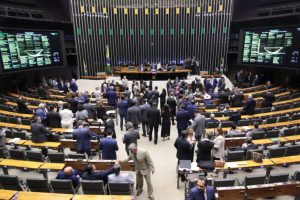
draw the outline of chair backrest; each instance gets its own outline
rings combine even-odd
[[[262,121],[264,120],[260,119],[253,119],[252,118],[251,123],[253,126],[254,122],[259,122],[257,123],[262,124]]]
[[[60,153],[48,153],[48,158],[50,162],[57,163],[63,163],[65,159],[65,156],[63,152],[58,152]]]
[[[238,122],[238,126],[248,126],[250,124],[251,120],[239,120]]]
[[[6,150],[2,147],[0,147],[0,158],[6,158]]]
[[[21,119],[22,126],[23,125],[31,125],[31,121],[27,119]]]
[[[258,114],[262,113],[263,109],[262,108],[258,108],[254,110],[254,114]]]
[[[300,114],[297,114],[292,116],[292,120],[296,120],[300,119]]]
[[[214,182],[214,186],[215,188],[220,187],[230,187],[234,186],[235,182],[235,179],[231,179],[230,178],[226,179],[214,179],[213,184]]]
[[[286,151],[286,155],[285,153],[286,156],[299,155],[300,153],[300,145],[293,145],[291,146],[287,146]]]
[[[18,119],[15,117],[9,117],[8,120],[9,123],[12,123],[17,124],[18,123]]]
[[[233,123],[234,122],[228,121],[223,121],[222,123],[221,121],[221,126],[222,128],[227,127],[231,127]]]
[[[239,134],[234,134],[230,136],[232,137],[246,137],[246,133],[237,133]],[[226,138],[226,135],[225,136]]]
[[[205,108],[208,109],[216,109],[217,107],[217,105],[216,105],[210,104],[212,105],[206,105]]]
[[[266,119],[266,124],[275,123],[277,122],[277,117],[271,117]]]
[[[72,153],[68,154],[68,158],[71,159],[86,159],[86,158],[85,154],[81,154]]]
[[[27,178],[26,181],[27,185],[31,192],[50,192],[49,183],[48,185],[48,180],[44,178]]]
[[[283,136],[291,136],[297,134],[298,128],[296,127],[292,128],[284,129],[283,132]]]
[[[251,160],[252,158],[252,152],[256,152],[262,154],[263,154],[263,149],[250,149],[252,150],[248,150],[246,154],[246,160]]]
[[[270,174],[269,178],[268,179],[268,183],[274,183],[283,182],[287,182],[289,177],[289,174],[287,173],[280,173],[278,174]]]
[[[244,182],[244,186],[253,185],[264,184],[266,180],[266,176],[264,175],[255,175],[253,176],[245,176]]]
[[[222,112],[214,112],[216,118],[217,117],[223,117],[224,113]]]
[[[53,189],[53,192],[58,193],[64,193],[71,194],[75,194],[75,191],[73,187],[72,182],[71,180],[61,179],[63,180],[59,179],[51,179],[50,181],[52,189]]]
[[[9,153],[11,159],[26,160],[25,153],[25,151],[20,149],[11,149],[10,148]]]
[[[219,122],[210,122],[206,123],[206,128],[217,128],[219,126]]]
[[[82,189],[83,193],[86,194],[95,194],[104,195],[106,193],[104,188],[104,184],[102,180],[83,180],[81,181]]]
[[[27,159],[31,161],[45,162],[44,161],[43,156],[41,152],[33,151],[26,151]]]
[[[14,138],[19,138],[25,140],[27,139],[27,136],[25,132],[19,131],[13,131],[13,133],[12,133]]]
[[[243,160],[244,158],[244,151],[228,151],[227,156],[227,160],[225,161],[236,161]]]
[[[132,190],[131,185],[130,183],[108,183],[108,186],[110,195],[130,195],[132,194]]]
[[[274,138],[279,137],[280,130],[270,130],[266,132],[266,137],[269,138]]]
[[[5,133],[6,134],[6,138],[14,138],[13,135],[12,130],[6,130]]]
[[[273,108],[269,107],[265,107],[267,108],[263,108],[262,112],[264,113],[269,112],[271,112],[271,109]]]
[[[271,158],[284,156],[286,152],[286,147],[278,147],[276,148],[269,148],[269,157]]]
[[[19,181],[18,177],[14,175],[2,175],[1,173],[0,178],[0,185],[1,185],[3,189],[12,190],[21,191],[23,190]]]
[[[279,117],[277,122],[284,122],[289,121],[289,116],[283,116]]]
[[[265,138],[265,132],[255,132],[257,133],[252,133],[252,138],[253,140],[257,139],[261,139]]]

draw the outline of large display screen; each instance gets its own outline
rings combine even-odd
[[[3,71],[4,72],[26,69],[39,68],[58,66],[64,66],[64,57],[62,49],[62,37],[60,31],[30,31],[11,29],[0,29],[0,64]]]
[[[274,66],[283,67],[296,68],[300,68],[300,56],[299,58],[300,50],[300,26],[298,27],[279,28],[265,29],[259,29],[243,30],[243,36],[242,53],[241,60],[242,64],[253,64]]]

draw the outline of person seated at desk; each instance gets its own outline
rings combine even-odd
[[[35,117],[34,121],[31,125],[31,141],[35,143],[42,143],[47,141],[50,136],[50,132],[47,131],[45,127],[42,123],[42,121],[40,117]]]
[[[207,186],[207,181],[205,177],[201,176],[197,181],[197,185],[191,189],[187,197],[187,200],[214,200],[216,199],[215,195],[215,191],[213,187],[211,186]]]
[[[113,169],[114,170],[114,174],[110,174],[108,177],[108,183],[131,183],[131,185],[134,185],[133,177],[130,175],[126,173],[122,173],[122,174],[120,173],[121,169],[121,167],[119,163],[115,163]]]
[[[258,147],[259,146],[253,143],[251,138],[247,138],[246,142],[242,145],[242,150],[246,151],[245,152],[245,157],[247,153],[247,151],[254,149],[257,149]]]
[[[18,107],[18,112],[20,113],[29,114],[31,113],[30,110],[29,111],[27,104],[29,103],[25,103],[21,97],[19,97],[16,103],[17,103]]]
[[[85,107],[81,104],[79,104],[77,108],[77,113],[76,111],[75,116],[77,121],[80,120],[86,121],[88,118],[88,111],[83,108]]]
[[[213,103],[212,99],[211,101],[211,96],[209,94],[205,94],[204,96],[204,100],[203,100],[205,107],[209,105],[212,105]]]
[[[211,113],[213,114],[210,114],[210,118],[206,120],[206,123],[216,123],[220,121],[216,119],[215,118],[215,114]]]
[[[56,179],[64,179],[71,180],[72,182],[73,187],[76,188],[80,186],[80,180],[79,171],[75,170],[70,166],[68,166],[64,168],[63,171],[58,172],[58,176],[57,174]]]
[[[237,129],[237,128],[236,124],[232,124],[231,127],[230,132],[229,130],[228,135],[232,137],[233,136],[239,134],[241,134],[241,131]]]
[[[255,110],[256,105],[256,101],[253,99],[252,94],[249,94],[248,96],[248,100],[245,105],[242,111],[242,114],[245,115],[253,115]]]
[[[46,117],[47,126],[51,128],[60,128],[61,126],[61,118],[59,114],[60,113],[55,112],[54,109],[55,109],[53,105],[50,105],[50,111],[46,114],[47,118]]]
[[[101,180],[105,183],[103,184],[107,184],[109,175],[114,173],[114,169],[113,167],[106,170],[100,171],[96,171],[96,168],[94,164],[87,164],[86,168],[85,166],[85,171],[82,175],[82,179],[85,180]]]
[[[259,127],[259,122],[254,122],[253,125],[254,127],[251,131],[247,132],[247,137],[251,138],[253,133],[257,133],[262,132],[264,131],[260,128]]]
[[[45,114],[47,113],[46,106],[44,103],[40,103],[38,107],[39,107],[36,111],[36,113],[35,111],[36,116],[41,118],[43,124],[46,124],[47,115]]]

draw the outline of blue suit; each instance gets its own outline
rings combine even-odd
[[[206,198],[207,199],[203,198],[203,192],[198,189],[196,185],[195,187],[193,187],[190,191],[188,195],[187,200],[213,200],[217,199],[215,197],[215,193],[214,188],[210,186],[206,186]]]
[[[97,135],[93,133],[87,128],[78,128],[73,132],[73,136],[75,140],[76,138],[76,144],[77,152],[80,153],[87,153],[87,154],[90,158],[91,154],[91,144],[90,140],[91,140],[93,136],[99,137]]]
[[[76,92],[78,90],[78,86],[77,86],[76,82],[71,81],[70,84],[70,86],[69,86],[72,91],[72,92]]]
[[[71,180],[72,182],[72,184],[74,188],[78,188],[76,187],[79,186],[80,182],[80,178],[76,176],[79,175],[79,171],[75,170],[74,170],[71,175],[67,175],[62,171],[59,172],[56,178],[56,179],[60,179]]]
[[[100,140],[100,150],[102,150],[102,159],[107,160],[116,160],[117,156],[116,155],[116,151],[118,151],[119,147],[118,149],[117,141],[111,137],[107,137]]]
[[[36,111],[36,116],[40,117],[42,119],[40,120],[45,120],[47,118],[46,113],[42,108],[38,108]]]
[[[197,108],[198,107],[194,104],[189,104],[186,106],[186,110],[189,112],[190,116],[190,119],[194,119],[195,117],[195,115],[194,114]]]
[[[110,89],[110,90],[107,91],[106,94],[108,101],[109,106],[114,106],[115,108],[116,104],[116,100],[117,96],[116,98],[116,92],[115,91]]]
[[[183,110],[179,110],[176,115],[177,124],[178,136],[181,136],[181,132],[182,130],[186,130],[187,129],[190,117],[190,115],[188,111],[181,109]]]
[[[129,105],[127,101],[125,100],[121,100],[118,104],[120,119],[120,126],[122,131],[123,129],[123,122],[125,119],[125,124],[127,121],[127,112]]]

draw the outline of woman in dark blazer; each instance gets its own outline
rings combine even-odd
[[[170,139],[170,135],[171,119],[170,121],[171,115],[170,110],[168,105],[166,104],[162,107],[162,111],[161,116],[162,120],[161,137],[163,138],[163,142],[167,136],[168,139]]]

